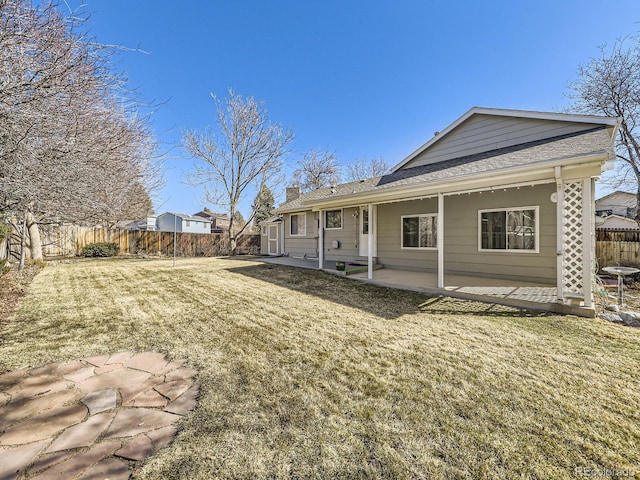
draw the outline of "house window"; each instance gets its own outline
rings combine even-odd
[[[267,226],[262,226],[261,229],[261,234],[263,235],[267,235]]]
[[[293,236],[302,236],[306,235],[306,214],[292,214],[290,217],[290,234]]]
[[[401,220],[402,224],[402,248],[429,249],[437,248],[437,214],[423,214],[421,215],[402,216]]]
[[[342,229],[342,216],[343,212],[340,208],[339,210],[327,210],[325,213],[325,229]]]
[[[538,206],[532,207],[511,208],[496,210],[479,210],[479,250],[494,251],[509,251],[530,252],[534,253],[538,251]]]
[[[186,220],[186,227],[190,227],[190,221],[188,220]]]

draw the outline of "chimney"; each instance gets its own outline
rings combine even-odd
[[[298,186],[294,186],[292,187],[287,187],[286,190],[286,201],[287,203],[291,201],[295,200],[300,197],[301,193],[300,187]]]

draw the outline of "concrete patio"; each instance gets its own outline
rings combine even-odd
[[[372,280],[367,279],[367,271],[346,275],[355,280],[387,287],[415,291],[431,295],[440,295],[530,309],[592,317],[596,314],[593,309],[559,303],[557,297],[557,289],[554,285],[523,282],[482,277],[444,274],[445,288],[437,288],[437,274],[433,272],[424,272],[386,268],[382,268],[374,271]],[[318,269],[318,259],[283,257],[260,257],[260,261],[303,268]],[[344,276],[344,272],[336,271],[335,262],[325,261],[324,271]]]

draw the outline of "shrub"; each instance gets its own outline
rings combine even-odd
[[[0,259],[0,275],[6,274],[10,269],[8,263],[7,265],[7,260],[3,259]]]
[[[119,251],[118,244],[114,243],[108,243],[95,243],[87,245],[83,248],[81,252],[81,256],[88,257],[109,257],[118,255]]]
[[[9,237],[11,234],[12,229],[11,228],[8,224],[4,223],[0,223],[0,241],[5,239]]]

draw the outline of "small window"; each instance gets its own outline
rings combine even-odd
[[[507,251],[530,252],[534,253],[538,251],[538,207],[530,207],[511,208],[496,210],[479,210],[479,250],[490,251]]]
[[[362,209],[362,234],[366,236],[369,232],[369,210],[367,209]]]
[[[186,227],[190,227],[190,223],[192,223],[188,220],[186,220]]]
[[[325,212],[325,229],[342,229],[342,216],[343,212],[340,208],[339,210],[329,210]]]
[[[437,248],[437,214],[425,214],[421,215],[402,216],[402,248],[429,249]]]
[[[290,234],[293,236],[302,236],[306,235],[306,214],[292,214],[290,217]]]
[[[261,234],[263,235],[267,235],[267,226],[262,226],[261,229]]]

